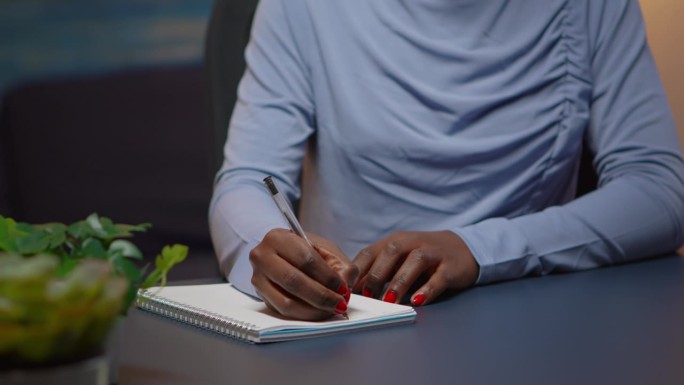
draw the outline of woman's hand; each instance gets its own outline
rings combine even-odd
[[[397,232],[380,241],[373,244],[361,251],[353,262],[359,267],[360,277],[353,290],[369,297],[381,298],[385,301],[394,303],[404,297],[412,286],[422,278],[428,280],[411,295],[411,304],[422,305],[429,303],[446,290],[462,290],[471,286],[476,282],[479,272],[479,267],[472,254],[462,239],[452,231],[437,231],[433,232]],[[388,282],[387,288],[383,291]]]
[[[307,234],[314,247],[309,247],[305,240],[288,229],[274,229],[269,232],[259,244],[250,253],[250,259],[253,269],[252,283],[269,308],[288,318],[308,320],[319,320],[328,318],[332,315],[345,313],[351,292],[349,288],[354,285],[358,276],[358,269],[338,247],[326,239],[314,234]]]

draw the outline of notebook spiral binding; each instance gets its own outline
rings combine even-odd
[[[141,290],[136,300],[136,306],[144,310],[207,330],[239,340],[252,343],[250,336],[254,337],[256,333],[256,326],[252,324],[225,317],[188,305],[181,304],[177,302],[152,294],[145,290]]]

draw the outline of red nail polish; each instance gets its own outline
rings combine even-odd
[[[367,289],[364,288],[363,291],[363,296],[371,298],[373,297],[372,293]]]
[[[422,305],[425,300],[425,295],[421,293],[414,296],[413,301],[412,299],[413,304],[418,306]]]
[[[346,312],[347,310],[347,305],[345,301],[341,301],[337,304],[336,309],[336,313],[338,314],[342,314]]]
[[[397,298],[396,297],[396,292],[392,290],[389,290],[385,295],[383,299],[383,301],[391,303],[395,303]]]
[[[344,297],[346,302],[349,302],[350,296],[351,293],[346,284],[343,283],[338,289],[336,292]]]

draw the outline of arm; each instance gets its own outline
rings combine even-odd
[[[394,292],[389,299],[401,298],[420,274],[429,273],[431,278],[411,296],[414,304],[428,303],[445,289],[462,289],[475,283],[485,283],[554,272],[582,270],[672,252],[684,242],[684,167],[670,111],[652,58],[647,45],[644,28],[637,1],[610,1],[591,4],[593,8],[605,8],[591,16],[598,32],[593,48],[592,71],[594,82],[590,125],[587,135],[590,149],[595,155],[594,165],[599,175],[599,189],[562,206],[551,207],[541,212],[514,218],[494,218],[448,232],[394,234],[361,252],[356,259],[362,276],[355,289],[377,297],[385,282],[391,281],[385,293]],[[400,261],[397,275],[391,261]]]
[[[288,2],[287,12],[283,0],[262,0],[256,12],[251,40],[246,51],[247,69],[239,87],[238,100],[230,125],[224,163],[218,175],[210,209],[210,229],[222,271],[238,289],[262,298],[271,309],[291,318],[316,319],[327,318],[332,314],[345,312],[350,293],[348,287],[356,278],[357,269],[336,246],[324,239],[311,234],[313,248],[292,232],[262,183],[263,178],[270,174],[277,180],[281,191],[290,202],[299,199],[299,182],[302,162],[307,142],[314,130],[314,112],[309,72],[304,58],[306,53],[298,43],[308,35],[298,2]]]
[[[256,12],[250,41],[245,52],[247,66],[238,90],[238,99],[228,130],[228,140],[224,149],[225,161],[217,175],[209,214],[212,237],[222,272],[240,289],[255,295],[251,282],[252,270],[248,258],[249,253],[271,229],[288,227],[262,184],[262,179],[269,174],[276,178],[283,193],[291,202],[299,199],[299,185],[300,169],[307,140],[313,132],[313,109],[307,68],[297,45],[282,1],[261,1]]]
[[[520,277],[525,275],[586,269],[648,257],[673,251],[684,242],[684,168],[672,118],[647,42],[638,2],[631,1],[604,1],[602,11],[591,24],[599,26],[592,61],[594,88],[591,107],[591,119],[587,138],[591,150],[595,157],[594,164],[599,176],[599,189],[562,206],[550,208],[542,212],[511,219],[492,219],[458,231],[477,258],[481,268],[479,283]]]

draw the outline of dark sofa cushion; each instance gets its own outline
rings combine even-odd
[[[8,92],[3,100],[0,130],[1,155],[4,171],[1,213],[25,222],[38,223],[53,221],[68,222],[82,219],[93,211],[123,223],[151,222],[154,228],[134,238],[145,254],[153,257],[165,243],[183,243],[192,247],[188,264],[174,273],[176,278],[193,278],[218,275],[208,231],[207,214],[212,185],[211,155],[213,131],[209,123],[202,69],[198,66],[141,69],[74,78],[65,78],[23,85]]]

